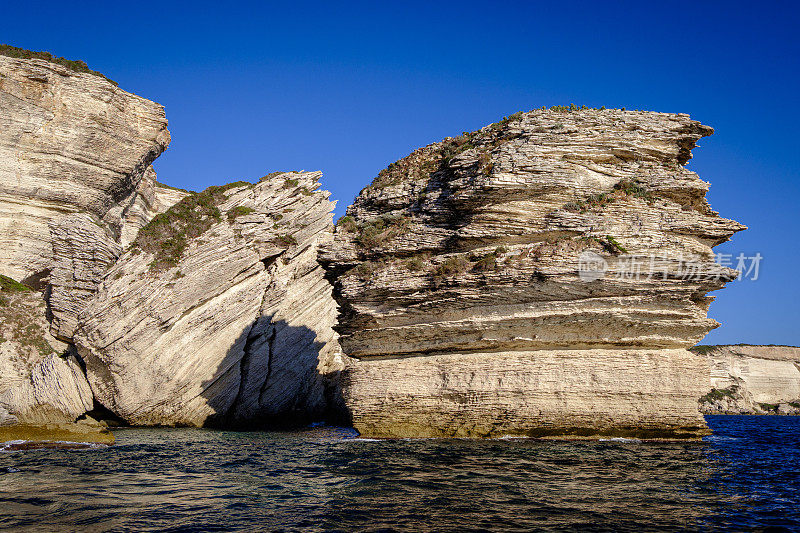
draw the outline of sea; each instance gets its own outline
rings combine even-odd
[[[709,531],[800,531],[800,417],[762,416],[707,416],[714,434],[697,443],[658,443],[616,439],[597,441],[488,440],[375,440],[359,438],[351,429],[319,426],[291,432],[231,432],[195,429],[122,429],[115,431],[117,445],[69,449],[26,449],[17,442],[0,445],[0,528],[17,531],[156,531],[160,532],[241,531]]]

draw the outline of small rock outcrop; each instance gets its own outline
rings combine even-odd
[[[800,415],[800,348],[787,346],[767,346],[733,345],[707,346],[703,345],[692,348],[693,352],[708,359],[711,367],[711,390],[700,398],[700,410],[705,414],[767,414]]]
[[[695,400],[707,389],[708,363],[686,351],[718,324],[705,316],[712,298],[705,295],[737,276],[734,271],[714,264],[711,249],[745,227],[717,215],[704,200],[708,185],[684,167],[696,142],[714,131],[682,114],[580,109],[572,107],[520,113],[477,131],[426,146],[386,168],[359,196],[338,224],[334,241],[321,255],[340,307],[338,330],[344,353],[352,358],[342,376],[342,392],[355,428],[365,436],[400,437],[598,436],[695,437],[708,432]]]
[[[106,274],[100,289],[81,315],[75,341],[97,400],[131,425],[254,426],[276,424],[300,424],[325,414],[327,379],[337,371],[338,346],[332,327],[336,313],[330,286],[317,262],[317,247],[332,238],[332,203],[327,192],[317,190],[320,172],[270,174],[256,184],[241,182],[189,195],[145,226],[131,246]]]

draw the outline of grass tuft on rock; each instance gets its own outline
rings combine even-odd
[[[623,246],[611,235],[607,235],[605,241],[600,243],[608,248],[610,252],[615,254],[620,252],[628,254],[628,250]]]
[[[17,281],[9,277],[0,274],[0,290],[7,292],[30,292],[34,290],[30,287]]]
[[[254,212],[253,208],[245,206],[237,206],[227,211],[227,220],[232,221],[241,216],[245,216],[250,214]]]
[[[702,403],[711,403],[727,398],[735,399],[738,389],[738,385],[732,385],[731,387],[723,389],[718,389],[714,388],[708,393],[698,400]]]
[[[33,289],[6,276],[0,275],[0,344],[9,341],[13,341],[23,346],[35,349],[42,356],[56,352],[46,339],[46,332],[39,320],[44,313],[43,306],[40,295],[30,294],[35,292]]]
[[[771,412],[776,413],[778,412],[779,404],[759,403],[757,404],[762,411],[767,412]]]
[[[706,355],[712,353],[718,349],[718,345],[696,345],[688,350],[699,355]]]
[[[655,199],[651,191],[639,180],[633,180],[625,178],[623,179],[614,186],[614,189],[621,191],[629,196],[640,198],[650,203]]]
[[[361,225],[356,225],[355,228],[358,233],[355,239],[356,244],[362,249],[369,250],[382,246],[399,236],[405,233],[409,228],[411,220],[410,217],[402,215],[386,215],[382,217],[374,219]],[[352,228],[356,221],[348,221],[343,223],[348,232]]]
[[[345,231],[351,233],[356,233],[358,230],[358,226],[355,220],[352,216],[343,216],[337,221],[336,226],[337,228],[341,228]]]
[[[455,255],[448,258],[434,269],[433,277],[436,282],[441,281],[448,277],[451,277],[459,275],[467,271],[471,266],[471,264],[467,258],[461,255]]]
[[[291,235],[286,234],[280,235],[276,237],[272,240],[276,245],[288,247],[297,245],[297,241],[295,237]]]
[[[287,172],[279,171],[274,171],[276,172],[271,172],[264,176],[259,179],[259,182],[262,182],[270,180],[279,175],[286,173]]]

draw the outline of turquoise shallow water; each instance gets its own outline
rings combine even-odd
[[[184,429],[129,429],[116,431],[117,446],[83,450],[37,450],[0,452],[0,528],[41,531],[345,531],[620,530],[800,530],[800,417],[707,417],[716,434],[699,444],[662,444],[625,441],[586,442],[422,440],[375,441],[355,438],[349,429],[317,428],[288,433],[238,433]]]

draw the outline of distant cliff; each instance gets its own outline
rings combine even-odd
[[[423,147],[388,167],[361,193],[338,224],[335,240],[321,256],[333,282],[340,311],[338,328],[344,353],[353,358],[342,378],[343,395],[355,427],[366,436],[391,437],[422,436],[455,437],[627,435],[649,437],[692,437],[707,431],[695,402],[707,389],[708,363],[686,351],[718,324],[705,315],[712,299],[705,294],[720,288],[737,274],[714,263],[711,249],[745,226],[718,216],[704,199],[709,186],[684,166],[698,140],[714,131],[682,114],[580,109],[573,106],[520,113],[479,130]]]
[[[719,346],[695,346],[692,351],[707,358],[711,366],[711,391],[700,397],[700,410],[706,414],[783,414],[800,415],[800,348],[784,346],[721,345]]]

